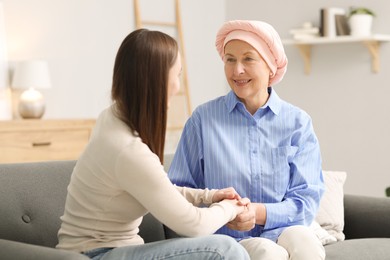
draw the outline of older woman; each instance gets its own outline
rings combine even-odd
[[[225,74],[231,90],[227,95],[208,102],[198,107],[186,124],[169,172],[170,180],[179,185],[200,188],[220,188],[227,185],[232,186],[242,195],[251,199],[251,203],[247,212],[241,214],[226,226],[220,229],[217,233],[226,234],[235,238],[247,249],[251,259],[324,259],[325,253],[322,244],[308,227],[314,219],[324,189],[321,165],[320,147],[309,115],[300,109],[282,100],[272,87],[283,79],[287,66],[287,59],[279,36],[272,26],[264,22],[256,21],[237,20],[225,23],[217,33],[216,48],[224,63]]]

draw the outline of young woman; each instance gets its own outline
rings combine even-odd
[[[176,41],[162,32],[140,29],[129,34],[122,43],[117,54],[114,67],[112,90],[113,104],[100,114],[89,143],[76,165],[69,185],[64,214],[61,218],[62,224],[58,234],[59,242],[57,248],[79,252],[95,259],[249,259],[246,251],[233,239],[227,236],[211,234],[244,211],[249,200],[240,198],[233,188],[218,190],[201,190],[177,187],[172,184],[162,168],[168,104],[171,97],[178,92],[180,82],[181,62]],[[184,236],[197,238],[180,238],[146,244],[138,234],[138,228],[146,212],[150,212],[160,221],[176,232]],[[197,205],[210,205],[205,208]]]

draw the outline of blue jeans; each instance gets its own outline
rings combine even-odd
[[[248,260],[250,259],[245,249],[232,238],[224,235],[211,235],[207,236],[192,238],[178,238],[149,243],[143,245],[127,246],[115,248],[99,248],[83,253],[94,260],[125,260],[136,259],[149,260],[153,259],[186,260],[194,260],[198,259],[205,260],[220,260],[224,259],[239,260]]]

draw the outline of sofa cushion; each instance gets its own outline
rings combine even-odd
[[[346,172],[338,171],[323,171],[324,180],[325,184],[325,191],[322,199],[320,205],[317,215],[315,219],[319,224],[323,228],[332,236],[336,238],[338,242],[339,241],[345,240],[345,236],[343,232],[344,226],[344,204],[343,199],[344,195],[343,186],[345,182],[346,178]]]
[[[345,194],[344,197],[345,221],[344,234],[346,235],[346,239],[367,238],[390,238],[390,223],[389,219],[390,213],[390,199],[386,197],[374,197]]]
[[[0,168],[0,181],[1,185],[0,194],[0,207],[1,211],[0,218],[0,239],[5,239],[50,247],[54,247],[58,242],[57,235],[61,222],[60,218],[63,214],[68,186],[76,161],[53,161],[49,162],[26,163],[8,164],[2,164]],[[146,243],[165,239],[165,235],[163,225],[152,216],[147,213],[140,227],[140,234]]]
[[[0,219],[0,238],[32,244],[53,247],[58,243],[57,234],[60,224],[60,216],[63,214],[68,184],[76,161],[66,161],[54,162],[36,163],[3,164],[0,169],[0,181],[1,185],[0,194],[0,206],[1,210]]]
[[[342,241],[329,245],[325,246],[326,252],[326,260],[384,260],[388,260],[390,255],[390,238],[371,238],[369,239],[354,239]]]
[[[323,245],[331,244],[332,243],[337,242],[337,239],[333,236],[331,235],[315,221],[313,221],[310,227],[314,232]]]

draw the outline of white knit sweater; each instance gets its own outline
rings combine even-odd
[[[236,216],[234,206],[227,202],[214,203],[209,208],[197,207],[203,204],[209,205],[215,190],[199,190],[174,186],[168,178],[157,156],[143,143],[139,137],[134,136],[126,125],[113,114],[111,106],[101,113],[98,119],[89,143],[75,166],[68,189],[64,214],[61,218],[62,224],[58,234],[59,241],[58,248],[81,252],[102,247],[117,247],[131,245],[142,244],[143,240],[138,234],[138,228],[145,213],[150,212],[160,221],[179,234],[190,237],[211,234]]]

